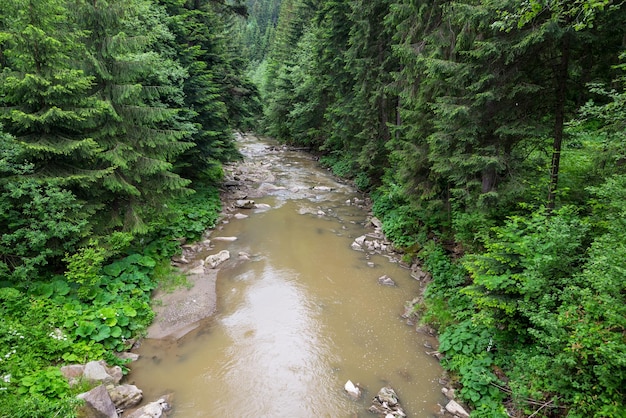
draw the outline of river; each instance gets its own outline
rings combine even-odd
[[[270,181],[260,185],[254,202],[268,205],[258,209],[240,210],[247,218],[229,218],[210,237],[238,237],[235,241],[213,241],[213,247],[199,257],[226,249],[234,256],[222,265],[217,277],[217,312],[183,337],[176,339],[145,339],[139,349],[140,359],[132,365],[126,380],[142,389],[147,401],[172,391],[174,410],[167,416],[178,418],[207,417],[365,417],[372,398],[381,387],[388,385],[395,389],[408,417],[433,417],[439,410],[437,403],[442,401],[438,379],[442,371],[437,361],[425,353],[429,337],[418,333],[401,318],[405,302],[414,298],[419,291],[419,283],[410,277],[410,272],[386,256],[357,251],[350,247],[355,238],[372,231],[366,224],[366,210],[346,202],[360,196],[352,188],[337,181],[307,154],[269,147],[269,142],[243,135],[238,144],[246,159],[268,171]],[[353,400],[343,389],[348,379],[364,389],[364,397]],[[384,275],[391,277],[397,286],[382,286],[377,280]],[[235,256],[240,253],[250,255],[243,258]]]

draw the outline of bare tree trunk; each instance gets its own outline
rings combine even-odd
[[[556,73],[556,90],[555,119],[553,143],[553,149],[547,207],[550,211],[554,209],[558,184],[559,173],[562,144],[565,113],[565,105],[567,89],[569,60],[570,52],[570,43],[569,36],[567,33],[563,36],[561,48],[561,58]]]

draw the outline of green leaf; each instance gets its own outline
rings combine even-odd
[[[118,261],[111,264],[107,265],[103,267],[103,272],[109,276],[113,277],[117,277],[124,271],[127,266],[125,266],[122,262]]]
[[[103,324],[98,327],[97,332],[96,334],[92,336],[92,340],[98,342],[102,341],[111,336],[111,329],[108,325],[104,324]]]
[[[110,335],[111,337],[118,338],[122,335],[122,330],[119,326],[115,326],[111,328]]]
[[[142,256],[142,257],[138,259],[137,264],[138,264],[145,267],[149,267],[151,268],[156,266],[156,261],[152,258],[148,256]]]
[[[95,330],[96,330],[96,325],[92,322],[82,322],[78,328],[76,329],[75,334],[81,337],[86,338],[90,337]]]

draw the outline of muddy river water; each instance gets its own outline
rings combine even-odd
[[[212,247],[199,258],[226,249],[233,256],[221,266],[217,279],[217,313],[201,322],[196,329],[177,339],[146,339],[139,348],[140,359],[134,363],[126,380],[142,389],[147,401],[173,391],[173,410],[168,416],[178,418],[205,417],[367,417],[372,398],[381,387],[389,385],[395,390],[408,417],[432,417],[440,409],[436,404],[442,400],[438,379],[442,371],[436,360],[426,354],[429,337],[418,333],[401,318],[405,302],[414,298],[419,290],[419,283],[410,277],[410,271],[390,261],[390,257],[351,249],[354,238],[373,231],[366,223],[367,213],[363,209],[345,202],[359,196],[352,188],[338,182],[307,155],[296,151],[269,149],[268,143],[249,136],[241,138],[240,147],[247,160],[269,171],[271,183],[259,185],[265,191],[253,200],[262,207],[237,211],[249,217],[240,219],[232,218],[211,233],[211,237],[238,237],[235,241],[212,240]],[[357,401],[346,394],[343,386],[349,379],[364,389],[364,395]],[[382,286],[377,280],[384,275],[390,276],[397,286]],[[236,257],[243,252],[249,257]]]

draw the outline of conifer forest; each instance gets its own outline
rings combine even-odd
[[[417,260],[433,279],[414,308],[423,322],[437,331],[443,366],[474,417],[625,417],[626,407],[626,3],[615,0],[0,0],[0,397],[0,417],[76,417],[78,387],[69,387],[58,366],[101,359],[124,366],[113,353],[126,350],[154,318],[149,295],[156,287],[179,286],[184,280],[169,263],[183,240],[196,240],[219,219],[222,165],[240,159],[233,133],[251,131],[312,152],[321,164],[369,196],[385,233],[408,263]]]

